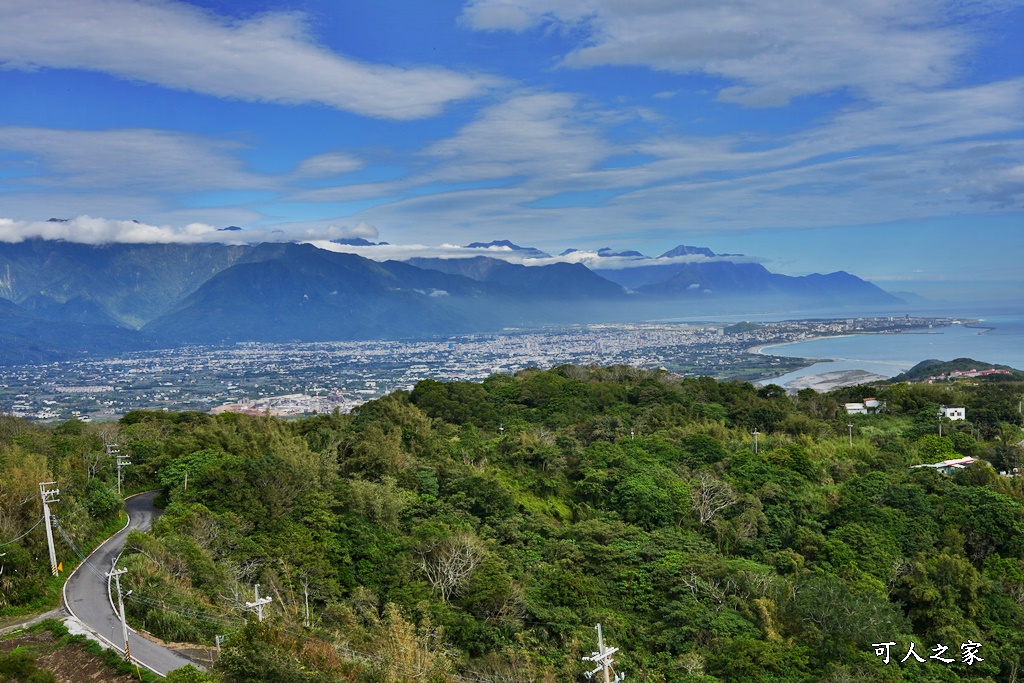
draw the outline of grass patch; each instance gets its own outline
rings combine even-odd
[[[121,654],[115,650],[107,648],[83,635],[72,635],[60,620],[52,619],[47,619],[29,629],[32,632],[45,630],[51,632],[60,647],[75,645],[81,646],[84,651],[101,659],[107,667],[119,674],[131,676],[144,683],[156,683],[164,679],[148,670],[126,661]]]

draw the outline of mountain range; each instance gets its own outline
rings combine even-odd
[[[631,320],[696,314],[763,310],[764,305],[792,304],[805,308],[898,304],[901,300],[848,273],[794,277],[772,273],[761,265],[699,247],[680,246],[654,259],[634,251],[600,250],[597,265],[615,265],[612,269],[555,261],[544,252],[503,240],[466,246],[482,254],[461,258],[416,258],[378,262],[359,255],[321,249],[309,244],[271,243],[232,246],[220,244],[120,244],[88,245],[61,241],[31,240],[0,245],[0,363],[46,362],[89,352],[100,354],[194,343],[317,341],[410,337],[493,331],[508,326]],[[496,258],[494,254],[508,254],[543,265],[523,265]]]

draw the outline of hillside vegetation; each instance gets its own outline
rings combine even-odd
[[[980,379],[987,381],[1019,381],[1024,380],[1024,372],[1006,365],[991,364],[968,358],[958,358],[950,361],[944,361],[933,359],[922,361],[909,370],[892,378],[890,382],[916,382],[935,377],[947,376],[952,372],[963,372],[993,370],[1003,370],[1010,374],[995,374],[984,376]]]
[[[219,662],[209,674],[189,673],[187,680],[260,681],[402,681],[407,680],[582,681],[599,622],[628,680],[680,683],[724,681],[1016,681],[1024,660],[1024,488],[1018,479],[998,475],[1020,461],[1020,384],[860,387],[823,395],[807,389],[792,398],[778,387],[689,379],[633,369],[565,366],[490,377],[481,384],[428,382],[364,405],[353,415],[321,415],[293,421],[225,414],[131,412],[116,427],[118,444],[131,456],[130,485],[162,487],[166,511],[149,535],[133,534],[122,561],[132,620],[163,638],[211,643],[216,635],[228,635]],[[4,417],[0,456],[2,543],[35,521],[36,482],[52,475],[75,500],[91,500],[106,515],[111,478],[110,463],[85,471],[99,449],[98,426],[70,423],[44,431]],[[17,571],[0,576],[7,605],[23,604],[44,577],[30,567],[40,548],[40,529],[18,543]],[[912,466],[958,455],[986,458],[952,477]],[[847,417],[837,405],[872,395],[885,400],[885,413]],[[939,404],[965,404],[970,422],[936,424]],[[272,599],[260,624],[244,608],[256,585]],[[981,644],[971,666],[961,661],[961,644]],[[888,665],[874,651],[882,642],[895,642]],[[949,664],[931,658],[937,645],[948,645]],[[904,659],[912,641],[925,663]]]

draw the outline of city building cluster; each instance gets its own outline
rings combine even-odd
[[[724,323],[718,322],[660,322],[629,324],[603,324],[507,330],[496,333],[425,339],[278,344],[242,343],[226,346],[193,347],[133,353],[112,357],[84,357],[68,362],[0,367],[0,412],[36,420],[96,419],[109,421],[135,409],[214,411],[228,410],[285,416],[347,410],[397,389],[410,389],[422,379],[479,381],[494,373],[514,373],[525,368],[577,364],[623,365],[666,370],[681,375],[755,381],[780,375],[808,364],[806,360],[751,352],[762,347],[839,334],[889,333],[951,324],[952,320],[902,317]]]
[[[931,383],[942,381],[952,381],[958,379],[985,377],[995,375],[1013,375],[1012,371],[1005,369],[994,369],[979,370],[975,369],[962,371],[954,370],[950,372],[928,377],[922,382]]]

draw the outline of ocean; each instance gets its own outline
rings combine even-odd
[[[890,335],[859,335],[818,339],[769,347],[762,352],[774,355],[811,359],[830,359],[790,373],[762,381],[782,385],[801,377],[835,371],[859,369],[887,377],[892,377],[927,359],[949,360],[965,357],[988,363],[1001,364],[1024,370],[1024,310],[982,310],[930,311],[921,315],[947,315],[982,320],[974,328],[961,325]],[[982,326],[993,329],[977,329]]]

